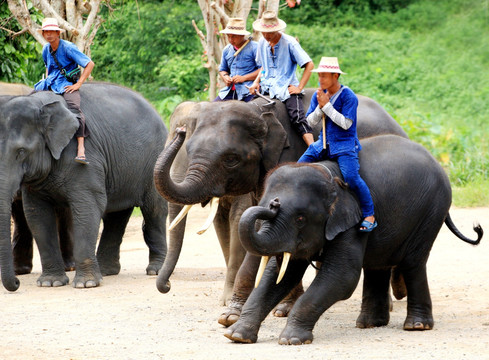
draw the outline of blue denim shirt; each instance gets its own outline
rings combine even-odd
[[[349,129],[345,130],[336,124],[328,117],[326,117],[326,143],[328,146],[328,155],[332,157],[353,151],[357,152],[361,150],[361,146],[357,134],[357,117],[358,99],[354,92],[349,88],[342,85],[342,91],[334,102],[333,107],[344,116],[353,122]],[[306,117],[315,110],[318,105],[317,96],[317,90],[313,95],[307,112]],[[318,140],[312,144],[312,145],[319,154],[323,148],[323,131],[321,130]],[[325,92],[328,90],[322,90]]]
[[[251,73],[259,68],[255,60],[258,44],[256,41],[250,41],[235,58],[234,56],[235,50],[232,44],[228,44],[223,50],[219,71],[227,71],[231,77],[238,75],[242,76]],[[236,83],[235,86],[236,92],[238,96],[238,100],[240,100],[244,97],[250,94],[248,89],[244,86],[251,86],[254,80],[252,80],[241,83]],[[233,85],[224,87],[220,90],[218,95],[222,100],[227,96]]]
[[[43,90],[51,90],[57,94],[64,94],[66,86],[71,86],[72,84],[61,73],[54,59],[50,53],[51,47],[49,43],[48,43],[43,46],[42,55],[48,74],[47,78],[35,84],[34,89],[38,91]],[[72,71],[78,66],[85,68],[91,60],[91,59],[82,52],[71,42],[60,39],[60,43],[56,52],[56,57],[61,66],[68,72]]]
[[[299,86],[299,81],[296,75],[297,66],[303,67],[307,63],[313,60],[308,55],[302,48],[295,38],[287,34],[281,33],[281,37],[278,43],[274,47],[274,53],[272,56],[271,47],[267,41],[263,38],[259,40],[256,60],[259,66],[263,67],[264,74],[262,73],[260,86],[263,93],[269,93],[270,97],[279,99],[281,101],[287,100],[290,96],[288,89],[289,85]]]

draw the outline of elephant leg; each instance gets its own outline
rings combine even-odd
[[[391,270],[376,270],[364,269],[364,279],[361,312],[356,321],[356,326],[359,328],[369,328],[388,325],[389,320],[390,295],[389,292],[389,282],[391,275]]]
[[[125,230],[132,213],[133,207],[120,211],[106,214],[103,218],[103,229],[97,250],[97,259],[102,276],[117,275],[120,271],[120,247]]]
[[[414,268],[402,270],[407,290],[407,316],[403,325],[404,330],[432,330],[434,323],[432,312],[432,305],[426,271],[426,266],[425,262],[423,264],[419,264]]]
[[[344,238],[332,240],[328,245],[322,260],[322,265],[315,278],[303,295],[296,301],[288,317],[286,326],[279,336],[279,344],[290,345],[308,344],[313,341],[312,331],[320,316],[332,305],[339,301],[348,299],[354,291],[358,283],[361,273],[366,242],[366,237],[357,238],[356,235],[352,235],[352,231],[356,233],[355,229],[346,232]]]
[[[168,203],[162,199],[160,195],[155,190],[145,198],[143,206],[141,208],[144,220],[142,228],[144,240],[149,249],[149,262],[146,268],[146,275],[157,275],[164,263],[167,253],[166,228],[166,223],[168,215]]]
[[[304,294],[303,286],[301,281],[286,297],[286,298],[281,301],[273,311],[273,315],[277,317],[287,317],[298,298]]]
[[[67,285],[69,281],[64,269],[64,265],[59,244],[58,237],[55,211],[53,207],[48,203],[34,196],[26,196],[24,191],[23,196],[25,215],[32,233],[35,239],[40,255],[42,268],[42,272],[40,276],[37,280],[37,285],[43,287],[54,287]]]
[[[235,323],[240,316],[242,308],[253,289],[256,276],[260,262],[260,257],[247,253],[238,271],[235,279],[233,296],[228,304],[228,310],[219,316],[218,323],[227,327]]]
[[[33,265],[32,263],[33,255],[33,239],[32,234],[27,224],[24,213],[22,202],[21,200],[15,200],[12,204],[12,215],[14,223],[13,244],[13,252],[14,270],[17,275],[27,274],[31,273]]]
[[[230,304],[233,293],[233,288],[237,274],[245,256],[246,252],[242,246],[239,237],[238,230],[239,220],[243,212],[252,204],[250,195],[246,194],[238,197],[232,197],[230,201],[226,198],[221,199],[219,208],[214,222],[214,226],[221,245],[227,268],[226,277],[223,294],[221,298],[221,304],[224,305]]]
[[[301,280],[308,266],[307,261],[301,260],[291,260],[282,281],[278,284],[276,284],[278,269],[276,258],[274,257],[269,262],[258,287],[253,290],[247,300],[242,309],[241,315],[237,321],[227,329],[224,335],[233,341],[243,343],[253,343],[257,341],[258,333],[261,323],[270,312]]]
[[[73,242],[72,223],[72,219],[71,214],[68,208],[56,208],[57,225],[59,238],[59,242],[64,263],[65,267],[65,271],[75,271],[75,263],[73,251]]]

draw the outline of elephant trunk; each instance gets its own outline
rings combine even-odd
[[[12,291],[16,291],[19,287],[20,283],[18,279],[15,275],[13,260],[11,241],[11,201],[2,201],[0,204],[0,208],[2,211],[0,214],[0,267],[2,283],[7,290]]]
[[[175,268],[181,252],[183,242],[184,232],[186,222],[186,218],[185,216],[179,224],[170,232],[170,241],[167,255],[161,269],[159,270],[156,282],[157,289],[162,293],[168,293],[172,287],[169,279]],[[174,204],[170,204],[170,219],[173,219],[178,213],[181,206]]]
[[[186,133],[186,128],[177,128],[175,137],[172,141],[160,154],[155,165],[154,172],[154,179],[156,188],[161,195],[170,202],[186,205],[191,205],[208,201],[212,196],[202,190],[202,179],[203,173],[201,168],[202,164],[196,164],[194,169],[190,167],[184,180],[179,183],[175,183],[171,177],[170,170],[174,160],[185,139]]]
[[[251,253],[259,256],[263,255],[267,256],[276,253],[280,248],[277,238],[270,229],[269,224],[263,224],[260,230],[256,231],[256,220],[271,220],[276,217],[280,208],[280,203],[278,198],[276,198],[270,202],[269,208],[261,206],[254,206],[247,209],[243,214],[240,220],[238,229],[241,242],[244,248]]]

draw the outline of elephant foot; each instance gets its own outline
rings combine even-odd
[[[121,267],[119,261],[111,263],[103,262],[102,263],[99,259],[99,265],[102,276],[108,276],[115,275],[119,274]]]
[[[69,272],[70,271],[75,271],[75,263],[74,259],[70,258],[71,259],[64,259],[64,261],[65,271]]]
[[[365,312],[362,311],[356,321],[356,327],[359,328],[371,328],[385,326],[389,323],[389,319],[390,319],[389,313],[386,315],[373,314]]]
[[[92,288],[101,285],[102,280],[102,276],[86,276],[77,274],[73,280],[72,286],[75,288]]]
[[[219,316],[218,323],[226,327],[228,327],[236,323],[240,316],[243,305],[245,301],[244,299],[240,299],[235,295],[233,295],[228,306],[228,310]]]
[[[312,331],[300,328],[293,327],[287,326],[280,335],[278,343],[281,345],[296,345],[311,344],[313,340],[313,336]]]
[[[32,272],[32,267],[33,269],[32,262],[29,266],[29,264],[18,264],[14,263],[14,270],[16,275],[20,275],[29,274]]]
[[[424,318],[417,316],[410,316],[408,315],[404,323],[403,328],[404,330],[411,331],[417,331],[432,330],[434,325],[434,321],[431,317],[425,318]]]
[[[69,278],[65,275],[67,274],[53,275],[43,274],[37,279],[37,286],[40,287],[58,287],[67,285],[69,282]]]
[[[241,324],[238,322],[224,332],[224,336],[231,340],[235,342],[242,343],[256,343],[257,339],[257,327],[250,326],[245,324]]]
[[[286,298],[285,298],[277,305],[273,311],[273,315],[277,317],[287,317],[296,301],[304,292],[302,284],[299,284],[288,294]]]
[[[146,270],[146,274],[149,275],[157,275],[163,264],[163,262],[150,262],[147,267]]]

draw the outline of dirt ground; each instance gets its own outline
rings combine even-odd
[[[155,276],[145,276],[144,271],[147,264],[148,251],[142,238],[140,217],[132,218],[124,239],[121,256],[122,271],[119,275],[104,278],[102,286],[92,289],[75,289],[70,286],[59,288],[38,288],[35,282],[41,271],[39,260],[36,256],[32,274],[20,276],[21,285],[18,291],[10,293],[2,287],[0,291],[0,317],[0,359],[135,359],[140,360],[169,359],[428,359],[489,359],[489,208],[451,209],[452,218],[463,232],[473,238],[472,223],[479,220],[486,232],[486,236],[477,248],[459,240],[444,226],[433,248],[428,265],[428,273],[432,296],[435,325],[433,331],[409,332],[401,330],[406,313],[406,300],[395,301],[389,326],[373,329],[358,329],[354,326],[361,304],[361,284],[350,299],[336,304],[322,315],[314,330],[315,339],[311,345],[295,346],[279,346],[277,341],[286,319],[268,316],[262,325],[257,344],[234,344],[222,335],[226,329],[217,323],[217,318],[226,309],[218,303],[224,282],[225,264],[213,228],[200,237],[195,232],[204,223],[206,209],[191,210],[187,223],[190,227],[178,266],[171,279],[173,289],[167,294],[159,293],[155,285]],[[310,284],[315,272],[311,269],[306,274],[305,285]]]

